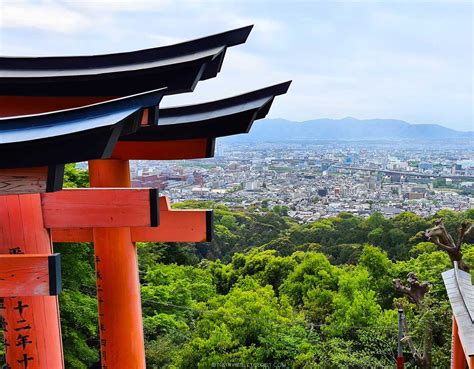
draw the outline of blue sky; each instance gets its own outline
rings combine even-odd
[[[96,54],[145,48],[178,42],[250,24],[255,27],[247,43],[229,50],[221,73],[217,78],[200,83],[194,93],[166,98],[165,105],[175,105],[216,99],[290,79],[294,81],[289,94],[278,99],[269,116],[297,120],[352,116],[358,118],[394,118],[416,123],[436,123],[460,130],[474,130],[473,1],[276,1],[190,1],[156,0],[114,1],[106,0],[48,1],[0,0],[0,54],[5,55],[55,55]]]

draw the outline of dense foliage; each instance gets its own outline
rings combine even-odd
[[[436,367],[449,367],[451,314],[440,273],[451,267],[448,256],[424,239],[422,232],[430,226],[435,218],[443,218],[447,228],[453,234],[464,219],[474,219],[474,211],[456,212],[445,210],[426,220],[412,213],[404,213],[389,220],[377,213],[363,219],[344,212],[335,217],[301,225],[287,217],[285,207],[276,207],[270,210],[257,207],[244,212],[231,210],[222,205],[190,201],[176,206],[214,208],[214,240],[208,244],[138,244],[147,358],[148,368],[206,368],[219,365],[264,363],[296,368],[385,368],[394,366],[397,343],[397,312],[394,304],[398,301],[405,303],[410,334],[419,346],[427,322],[432,325],[434,334],[433,363]],[[91,368],[99,361],[97,320],[92,246],[87,244],[65,245],[55,244],[55,251],[62,253],[64,290],[60,297],[61,314],[66,363],[67,368]],[[431,282],[431,288],[427,298],[428,310],[421,314],[404,298],[393,291],[392,279],[400,277],[403,281],[410,270],[416,272],[421,280]],[[466,261],[474,267],[474,241],[471,234],[463,248]],[[73,171],[71,175],[71,183],[86,179]]]
[[[287,367],[306,368],[393,368],[397,343],[397,313],[394,303],[402,301],[407,308],[408,325],[415,342],[421,347],[425,324],[431,323],[434,335],[433,366],[449,368],[451,312],[440,274],[451,267],[448,256],[424,239],[423,232],[440,216],[453,234],[464,219],[474,219],[474,211],[461,213],[444,210],[427,220],[411,213],[405,213],[391,219],[375,214],[366,219],[342,213],[338,217],[300,225],[287,218],[282,210],[260,212],[256,209],[248,212],[234,212],[218,204],[215,208],[215,240],[209,245],[169,244],[138,246],[143,270],[145,321],[161,321],[162,325],[147,331],[149,367],[205,368],[220,364],[239,363],[285,363]],[[395,293],[391,283],[394,278],[404,279],[411,270],[432,285],[427,300],[428,308],[422,315],[405,298]],[[474,265],[474,248],[472,235],[463,248],[467,262]],[[189,201],[179,207],[213,207],[211,203],[197,203]]]

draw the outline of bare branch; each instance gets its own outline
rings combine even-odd
[[[448,249],[456,249],[456,245],[454,241],[447,231],[441,219],[435,220],[435,226],[425,231],[425,236],[431,241],[437,240],[437,245],[443,245],[443,248]]]
[[[452,251],[454,249],[450,246],[448,246],[441,243],[437,237],[435,237],[431,236],[430,238],[429,236],[429,241],[430,241],[436,245],[441,249],[444,251],[448,252],[448,253]]]
[[[462,260],[463,255],[461,251],[461,246],[465,237],[474,227],[474,223],[464,222],[459,229],[459,236],[456,243],[447,231],[441,219],[435,220],[435,226],[425,231],[425,236],[442,250],[447,252],[452,262],[458,262],[459,268],[469,273],[469,268],[466,263]]]
[[[457,247],[460,248],[463,242],[466,235],[473,229],[474,229],[474,222],[463,222],[460,227],[459,230],[459,235],[457,243]]]
[[[410,301],[414,303],[419,307],[421,306],[421,303],[425,295],[429,290],[429,286],[428,282],[420,283],[415,273],[410,271],[407,276],[408,285],[406,286],[401,283],[400,279],[393,279],[393,285],[396,291],[400,292],[406,296],[407,296]]]

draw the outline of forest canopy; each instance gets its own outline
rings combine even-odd
[[[451,311],[441,277],[442,272],[452,267],[448,256],[425,238],[424,233],[438,219],[442,219],[447,230],[454,235],[462,222],[474,219],[474,210],[459,212],[444,210],[429,218],[424,218],[412,213],[403,213],[387,220],[378,212],[364,219],[344,212],[335,217],[300,225],[289,217],[284,206],[271,209],[252,208],[246,211],[238,211],[210,202],[186,201],[175,208],[214,208],[214,237],[211,243],[138,243],[138,248],[147,362],[149,368],[205,368],[231,364],[272,364],[295,368],[385,368],[394,366],[397,346],[397,303],[404,303],[409,331],[415,343],[421,345],[427,316],[418,312],[415,305],[393,289],[392,280],[396,278],[404,280],[409,272],[415,272],[420,280],[430,284],[427,300],[433,332],[433,367],[449,367],[450,353]],[[54,250],[62,254],[63,291],[60,296],[61,318],[66,367],[82,369],[99,367],[99,344],[93,249],[91,244],[54,244]],[[466,263],[474,267],[473,234],[466,236],[462,249]],[[71,186],[88,184],[82,172],[68,168],[66,182]],[[415,364],[409,360],[408,368]]]

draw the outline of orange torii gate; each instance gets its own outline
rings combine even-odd
[[[60,254],[45,255],[41,254],[32,254],[28,255],[20,254],[15,255],[5,255],[0,258],[0,280],[2,281],[0,287],[0,296],[7,297],[30,296],[56,296],[61,288],[60,263]]]
[[[107,157],[110,153],[122,132],[130,132],[136,129],[145,108],[156,105],[162,97],[162,90],[132,96],[84,107],[43,114],[0,119],[0,175],[4,181],[0,189],[0,255],[0,259],[10,263],[12,270],[27,259],[31,267],[23,273],[16,273],[0,280],[2,302],[0,306],[1,326],[3,332],[7,366],[11,368],[64,368],[57,295],[60,288],[54,288],[54,280],[59,274],[59,262],[54,263],[52,243],[49,230],[59,219],[64,222],[62,211],[71,209],[63,202],[62,207],[53,201],[61,198],[63,192],[45,193],[61,189],[64,164],[80,157],[85,159]],[[144,216],[140,210],[137,225],[151,225],[151,210]],[[45,278],[50,281],[49,296],[45,292]],[[40,265],[48,259],[48,274]],[[150,191],[142,190],[146,196],[150,198]],[[78,207],[85,205],[83,201],[77,203]],[[16,289],[7,292],[14,284]],[[76,150],[83,144],[83,150]],[[47,195],[57,196],[52,198]]]
[[[102,367],[120,368],[125,361],[132,367],[145,367],[138,262],[134,242],[140,241],[157,242],[163,241],[200,242],[210,241],[212,213],[206,210],[171,210],[167,198],[158,198],[157,192],[150,190],[150,207],[146,207],[148,190],[120,188],[131,186],[128,162],[116,160],[100,160],[88,162],[91,184],[97,187],[114,185],[114,189],[63,190],[59,193],[43,194],[43,209],[54,242],[94,242],[99,310],[102,363]],[[135,206],[122,206],[121,202],[131,203],[133,192],[137,199]],[[87,201],[87,205],[78,212],[77,204]]]
[[[9,268],[16,277],[0,279],[0,296],[5,297],[0,309],[7,352],[7,364],[9,368],[58,369],[64,368],[57,297],[59,289],[59,256],[53,255],[52,242],[94,242],[102,368],[145,368],[145,361],[137,258],[135,242],[210,242],[212,230],[212,212],[205,210],[172,210],[167,198],[158,196],[156,189],[131,189],[129,160],[169,160],[213,157],[215,138],[248,132],[254,120],[266,117],[276,95],[286,94],[290,81],[229,98],[196,105],[157,109],[163,95],[192,91],[199,81],[215,77],[219,73],[227,48],[246,42],[251,26],[169,46],[117,54],[71,57],[17,58],[0,58],[0,71],[7,72],[0,77],[0,118],[0,143],[0,253],[21,255],[0,255],[0,264]],[[88,161],[91,188],[61,191],[64,163]],[[22,273],[15,272],[26,263],[29,269]],[[14,118],[10,115],[43,114]],[[32,277],[36,281],[27,286]]]
[[[48,122],[42,116],[32,117],[29,126],[38,128],[36,135],[24,135],[26,142],[44,135],[44,146],[35,152],[35,145],[24,149],[20,138],[11,128],[21,133],[22,123],[0,120],[0,150],[5,149],[0,155],[0,253],[52,254],[52,244],[49,231],[44,225],[40,193],[61,190],[64,163],[109,157],[120,135],[133,132],[137,127],[135,118],[124,125],[116,115],[118,109],[101,112],[103,118],[89,122],[89,132],[83,124],[91,114],[79,111],[80,121],[67,118],[68,112],[60,113],[60,122],[49,118],[49,112],[103,102],[119,96],[127,96],[158,88],[166,89],[167,94],[191,92],[199,81],[215,77],[220,71],[227,48],[244,43],[253,27],[249,26],[175,45],[125,53],[92,56],[31,58],[19,57],[0,58],[0,117],[7,117],[45,112]],[[26,296],[20,300],[5,296],[0,306],[1,321],[4,332],[7,365],[12,368],[28,368],[59,369],[64,367],[62,349],[57,298],[53,296]],[[119,365],[131,368],[144,368],[144,357],[136,361],[132,357]],[[16,327],[25,320],[25,341],[16,342],[23,327]],[[117,124],[109,131],[104,125],[104,120]],[[154,107],[148,121],[154,124],[156,119]],[[96,146],[100,135],[105,144],[101,147]],[[97,230],[98,240],[107,231]],[[134,355],[143,357],[143,346]],[[119,352],[128,341],[115,348]],[[103,127],[101,132],[95,128],[99,123]],[[58,145],[51,145],[50,139],[58,141]],[[78,122],[75,127],[63,123]],[[73,139],[67,144],[62,138]],[[142,109],[130,113],[144,113]],[[73,140],[81,136],[83,142]],[[138,284],[131,287],[138,292]],[[47,129],[41,130],[41,121]],[[141,314],[139,310],[131,318]],[[9,143],[3,138],[10,136]],[[123,251],[118,244],[116,250]],[[157,106],[156,102],[147,106]]]
[[[210,212],[201,212],[201,216],[196,219],[197,211],[170,211],[167,201],[163,200],[160,204],[160,225],[155,231],[150,228],[93,229],[92,234],[96,259],[97,280],[101,334],[102,364],[115,367],[126,359],[138,368],[145,364],[144,359],[143,345],[136,347],[134,343],[143,341],[143,334],[138,286],[139,286],[136,253],[133,241],[195,241],[210,240]],[[265,117],[276,95],[286,93],[291,82],[286,82],[230,98],[207,103],[159,110],[158,125],[143,126],[135,133],[123,137],[112,154],[113,160],[99,160],[89,161],[89,174],[91,186],[98,187],[131,187],[129,159],[150,160],[205,158],[213,155],[215,138],[227,135],[248,132],[254,120]],[[110,294],[116,281],[116,265],[122,267],[121,276],[129,288]],[[193,223],[189,222],[190,230],[183,230],[184,219],[194,219]],[[128,316],[128,324],[126,328],[117,326],[116,322],[122,321]],[[120,244],[120,252],[114,252],[115,244]],[[181,227],[177,218],[178,214],[183,220]],[[73,240],[85,239],[74,236]],[[85,237],[85,230],[80,237]],[[188,145],[191,141],[194,145]]]
[[[98,293],[101,322],[102,357],[112,357],[106,364],[118,368],[124,360],[132,364],[130,357],[144,358],[137,349],[143,349],[143,340],[136,336],[132,337],[134,345],[124,354],[131,355],[123,358],[121,344],[114,341],[135,332],[142,335],[140,298],[136,255],[129,227],[133,227],[134,241],[153,241],[174,240],[178,233],[178,239],[184,241],[210,241],[211,212],[203,210],[171,210],[166,197],[159,200],[157,191],[152,189],[100,188],[64,190],[59,192],[36,195],[0,196],[0,216],[9,217],[8,229],[14,229],[10,236],[16,233],[30,242],[38,234],[37,229],[26,228],[31,232],[22,234],[18,232],[19,223],[26,220],[33,226],[33,222],[42,227],[44,236],[42,244],[51,246],[46,229],[50,229],[54,241],[63,242],[82,242],[95,241]],[[44,305],[57,309],[57,302],[52,295],[58,294],[58,255],[46,255],[9,255],[0,259],[0,295],[6,297],[5,308],[12,307],[11,311],[16,317],[4,316],[4,324],[14,321],[18,325],[5,327],[7,353],[14,358],[9,361],[32,367],[61,367],[61,362],[56,355],[47,355],[47,351],[53,352],[55,342],[60,346],[59,327],[41,325],[37,318],[47,313],[38,315],[30,296],[44,296],[49,303]],[[128,322],[131,317],[138,317],[134,323],[141,329],[130,329],[130,323],[123,326],[114,323],[121,318]],[[2,244],[19,244],[12,239],[7,240],[6,226],[2,231]],[[33,348],[34,333],[33,326],[41,332],[43,346],[36,340]],[[106,339],[112,341],[111,348],[120,347],[120,355],[114,355],[114,350],[106,351]],[[39,199],[41,214],[29,214],[27,210],[37,210]],[[15,247],[14,253],[22,253],[30,250]],[[14,212],[17,204],[23,218]],[[119,307],[104,302],[119,302]],[[49,336],[44,335],[43,328],[50,332]],[[158,221],[163,222],[161,229],[157,227]],[[109,335],[105,327],[111,327]],[[99,249],[102,240],[103,249]],[[41,245],[37,243],[38,252]],[[129,311],[134,308],[138,311]]]
[[[208,211],[170,211],[167,201],[160,201],[160,225],[155,231],[150,227],[132,228],[128,227],[116,228],[93,228],[92,233],[96,264],[101,343],[102,363],[103,367],[119,368],[125,362],[134,368],[145,368],[144,340],[142,322],[139,275],[137,256],[134,241],[145,241],[146,238],[132,239],[132,229],[135,237],[148,236],[150,241],[162,241],[167,233],[170,241],[180,239],[184,241],[205,240],[210,239],[208,229],[210,229]],[[117,187],[131,187],[129,164],[128,161],[113,160],[89,161],[89,173],[91,185],[98,187],[112,186]],[[181,220],[190,225],[191,229],[183,229],[179,224]],[[163,204],[166,210],[161,212]],[[160,236],[160,229],[164,230]],[[120,280],[120,287],[116,284]]]

